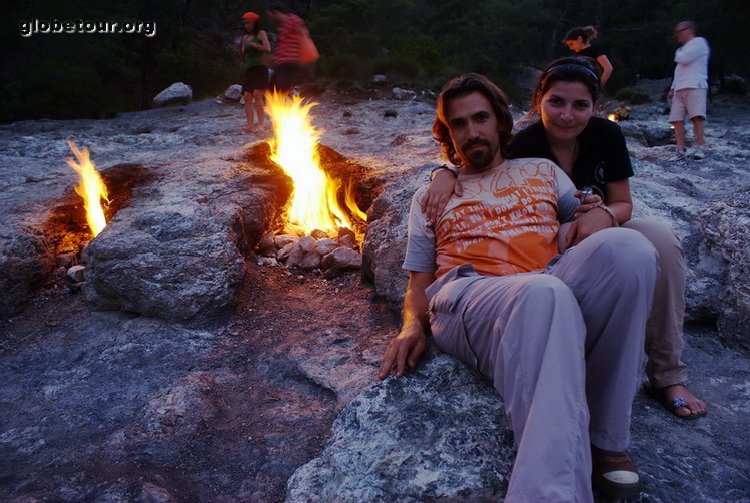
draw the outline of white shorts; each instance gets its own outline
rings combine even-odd
[[[706,114],[707,88],[686,88],[675,91],[673,95],[669,117],[669,122],[683,122],[686,116],[690,119],[697,117],[705,118]]]

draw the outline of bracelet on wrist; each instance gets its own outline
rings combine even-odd
[[[591,209],[593,209],[597,208],[602,210],[606,212],[611,217],[612,223],[612,227],[618,227],[619,225],[617,218],[613,210],[607,206],[603,204],[598,204],[591,207]]]
[[[457,179],[458,175],[458,174],[457,170],[446,165],[442,165],[433,169],[430,173],[430,183],[434,180],[436,173],[441,170],[447,170],[451,172]]]

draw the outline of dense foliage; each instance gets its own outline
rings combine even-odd
[[[512,75],[522,66],[541,66],[550,59],[569,53],[561,39],[570,27],[589,24],[595,25],[616,71],[609,83],[610,92],[633,83],[636,78],[661,78],[671,76],[674,45],[671,34],[674,23],[685,18],[700,21],[700,33],[708,38],[712,48],[712,77],[717,80],[733,72],[750,78],[750,54],[740,46],[740,31],[750,19],[746,0],[604,0],[595,2],[575,0],[441,0],[299,0],[286,3],[305,19],[322,55],[314,70],[319,84],[341,83],[346,85],[368,82],[375,73],[387,74],[390,83],[437,89],[448,77],[470,70],[488,74],[514,95]],[[233,43],[241,33],[240,14],[248,9],[263,13],[269,2],[251,2],[236,0],[124,0],[108,3],[89,0],[4,1],[0,39],[2,43],[0,121],[39,118],[106,117],[121,111],[147,107],[155,94],[175,81],[188,83],[199,97],[213,94],[240,80],[241,70]],[[65,20],[150,20],[156,23],[156,36],[140,34],[36,34],[24,38],[18,31],[21,21],[54,19]],[[275,27],[262,18],[263,27],[272,33]],[[525,98],[515,90],[515,98]]]

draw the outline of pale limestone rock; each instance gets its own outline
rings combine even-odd
[[[341,245],[338,241],[329,238],[325,238],[317,241],[316,245],[316,249],[320,256],[323,257]]]
[[[76,265],[71,267],[67,271],[67,276],[76,283],[80,283],[84,281],[85,271],[85,267],[81,265]]]
[[[157,108],[160,107],[178,104],[184,105],[192,101],[193,95],[192,88],[188,85],[181,82],[173,84],[155,96],[152,101],[152,105]]]
[[[275,235],[273,239],[274,241],[274,246],[279,249],[283,248],[288,244],[295,243],[299,240],[299,236],[291,235],[282,234],[278,235]]]
[[[242,86],[238,84],[234,84],[229,86],[223,95],[228,99],[235,101],[239,101],[243,97]]]
[[[352,249],[344,246],[340,246],[328,254],[323,259],[322,264],[325,269],[340,270],[338,271],[360,269],[362,265],[362,258],[359,253]]]
[[[289,242],[280,249],[277,253],[277,260],[280,262],[286,261],[289,257],[294,246],[295,246],[296,242]]]

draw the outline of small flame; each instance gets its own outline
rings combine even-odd
[[[345,203],[349,210],[349,213],[339,205],[337,198],[340,183],[329,178],[326,172],[321,168],[317,148],[318,139],[322,133],[312,126],[309,110],[318,103],[311,102],[303,103],[303,98],[275,92],[267,92],[265,96],[274,131],[274,138],[269,141],[271,149],[271,160],[278,164],[293,181],[294,186],[291,203],[287,217],[290,222],[301,227],[307,234],[317,229],[327,232],[335,231],[341,227],[352,229],[352,223],[348,214],[353,214],[366,222],[366,216],[354,203],[351,187],[345,187]]]
[[[90,160],[88,149],[84,147],[81,152],[72,141],[68,140],[68,144],[78,161],[78,162],[71,158],[66,159],[67,164],[79,174],[80,184],[75,187],[76,193],[83,198],[87,222],[91,230],[95,238],[107,224],[101,203],[101,199],[109,202],[107,191],[106,187],[101,177]]]
[[[613,122],[618,122],[618,115],[615,113],[611,113],[607,115],[608,120],[609,120]]]

